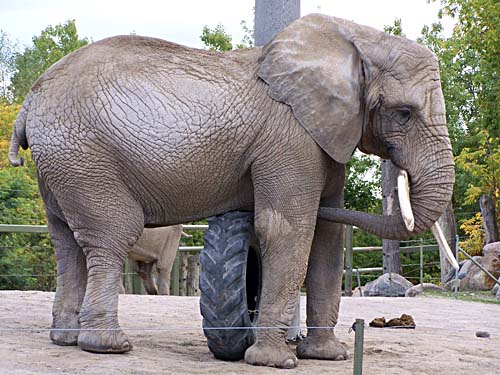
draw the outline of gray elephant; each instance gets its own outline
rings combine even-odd
[[[154,228],[145,228],[141,236],[128,253],[128,257],[134,264],[136,271],[141,278],[148,294],[153,295],[170,295],[170,280],[171,272],[181,237],[191,237],[182,231],[182,225],[175,225],[173,226]],[[158,275],[156,284],[153,276],[153,269],[156,265],[157,276]]]
[[[45,203],[50,233],[56,249],[58,280],[53,310],[53,328],[112,328],[113,330],[52,331],[52,341],[61,345],[78,345],[84,350],[96,352],[125,352],[132,349],[128,337],[118,328],[117,309],[120,273],[128,253],[146,226],[173,225],[235,210],[254,211],[254,224],[262,255],[262,287],[258,326],[281,327],[291,324],[298,288],[306,280],[308,336],[296,348],[299,358],[346,359],[346,351],[334,335],[339,309],[343,263],[343,225],[332,221],[351,223],[386,238],[404,238],[424,231],[436,222],[451,197],[454,180],[454,163],[445,120],[445,109],[436,57],[429,50],[414,42],[336,18],[314,14],[295,21],[264,47],[223,53],[192,49],[158,39],[135,36],[119,36],[96,42],[67,56],[50,68],[32,87],[16,120],[9,157],[15,166],[19,147],[29,148],[38,170],[39,188]],[[402,217],[382,217],[343,210],[344,167],[356,148],[392,160],[395,165],[409,173],[415,226],[406,226]],[[284,341],[285,329],[258,330],[255,343],[245,351],[246,363],[289,368],[297,366],[297,358]]]

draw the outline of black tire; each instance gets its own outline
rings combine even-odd
[[[204,249],[200,257],[201,268],[199,285],[201,293],[200,302],[200,307],[203,318],[203,327],[209,348],[216,358],[229,361],[236,361],[242,359],[247,348],[255,342],[255,330],[251,328],[255,326],[257,320],[261,286],[261,271],[260,254],[253,228],[253,213],[235,211],[209,219],[209,227],[204,236]],[[217,327],[247,327],[251,329],[226,329],[222,330],[212,329]]]

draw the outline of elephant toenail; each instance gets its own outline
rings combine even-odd
[[[290,369],[295,368],[296,364],[293,360],[294,359],[287,359],[283,364],[283,368],[286,369]]]

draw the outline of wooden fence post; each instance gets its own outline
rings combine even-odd
[[[187,296],[200,296],[199,285],[200,260],[199,262],[200,258],[198,254],[194,255],[190,255],[188,258],[188,262],[187,285]]]
[[[170,291],[170,295],[178,296],[179,294],[179,252],[178,252],[175,258],[172,268],[171,272]]]
[[[179,296],[186,296],[187,294],[187,286],[188,264],[188,253],[186,252],[180,252],[179,261]]]

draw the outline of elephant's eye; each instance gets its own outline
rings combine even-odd
[[[393,112],[393,118],[398,124],[402,125],[406,125],[411,118],[412,114],[411,110],[410,110],[406,108],[401,108],[403,109],[398,109]]]

